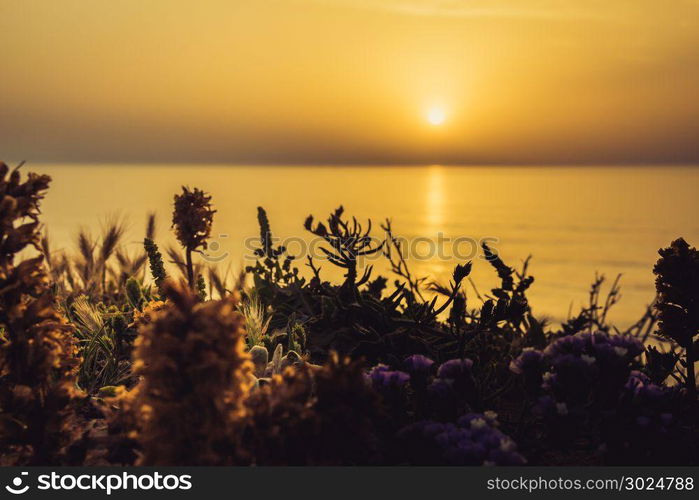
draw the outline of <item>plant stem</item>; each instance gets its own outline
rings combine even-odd
[[[194,276],[192,260],[192,252],[190,248],[186,248],[186,256],[187,278],[189,287],[192,289],[194,288]]]
[[[689,398],[693,404],[696,400],[697,393],[696,382],[695,370],[694,363],[695,363],[694,348],[693,343],[690,341],[689,345],[685,349],[685,356],[687,367],[686,385]]]

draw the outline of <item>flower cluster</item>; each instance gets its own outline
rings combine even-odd
[[[656,277],[656,289],[659,296],[655,306],[658,313],[658,334],[677,343],[684,349],[686,373],[685,383],[689,398],[695,401],[697,392],[694,365],[697,359],[696,353],[695,340],[699,332],[699,251],[681,238],[672,242],[670,247],[659,250],[660,257],[653,270]]]
[[[436,376],[428,387],[429,400],[435,411],[441,419],[452,420],[464,413],[478,407],[478,395],[472,370],[473,362],[469,359],[454,359],[445,362],[439,366]]]
[[[216,211],[212,208],[211,197],[201,190],[196,188],[191,191],[188,187],[182,186],[182,193],[174,196],[174,207],[172,223],[177,238],[185,251],[187,279],[190,288],[194,288],[195,280],[191,253],[200,249],[207,250],[207,241],[210,235],[213,222],[213,217]]]
[[[408,357],[403,361],[404,370],[412,377],[417,379],[422,378],[427,378],[431,373],[435,362],[431,359],[423,355],[417,354]]]
[[[469,413],[459,418],[456,423],[445,423],[433,421],[421,421],[404,428],[397,434],[403,445],[405,455],[412,464],[451,465],[521,465],[526,462],[523,456],[518,452],[516,443],[497,428],[497,415],[493,412],[485,412],[484,414]]]
[[[402,371],[392,370],[386,364],[379,364],[371,369],[368,374],[368,377],[374,389],[381,390],[387,388],[399,388],[404,386],[410,381],[410,375]]]
[[[407,416],[411,415],[418,419],[454,422],[460,416],[477,408],[478,398],[473,372],[473,362],[469,359],[453,359],[445,362],[438,366],[433,360],[423,355],[417,354],[405,358],[401,364],[402,370],[395,369],[384,364],[375,365],[365,376],[369,384],[381,397],[388,412],[396,422],[408,425]]]
[[[557,405],[557,413],[567,413],[568,409],[592,405],[607,409],[616,405],[621,390],[628,379],[634,360],[644,351],[641,342],[630,336],[612,335],[602,332],[589,333],[585,332],[560,338],[541,351],[526,348],[510,365],[511,372],[522,376],[529,391],[535,395],[545,394]]]
[[[635,337],[597,332],[571,335],[556,340],[542,351],[526,350],[510,364],[510,370],[523,378],[529,396],[535,401],[534,410],[545,424],[544,430],[549,439],[563,446],[570,446],[576,438],[591,430],[591,435],[599,436],[598,444],[610,463],[653,463],[652,455],[666,449],[671,457],[670,445],[676,424],[676,412],[679,390],[653,384],[650,378],[636,369],[640,365],[636,359],[643,351],[643,345]]]
[[[601,428],[601,437],[608,461],[612,463],[639,464],[652,464],[660,461],[677,461],[683,464],[682,453],[686,453],[686,435],[680,425],[679,418],[682,397],[679,387],[664,387],[653,383],[649,377],[639,371],[633,370],[630,375],[622,391],[617,408],[605,414]]]
[[[220,450],[231,447],[232,424],[243,412],[243,401],[251,385],[252,365],[246,352],[243,339],[243,316],[236,310],[237,300],[235,294],[218,301],[200,302],[194,292],[165,281],[164,292],[168,300],[166,305],[155,304],[144,319],[139,318],[139,335],[135,346],[133,371],[141,378],[137,386],[118,401],[124,413],[132,413],[136,428],[127,430],[138,442],[141,449],[140,465],[166,465],[188,463],[219,465],[230,463],[231,457]]]

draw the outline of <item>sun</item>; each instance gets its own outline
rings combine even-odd
[[[437,126],[443,124],[446,118],[446,115],[443,109],[438,107],[433,107],[428,110],[427,117],[428,122],[433,126]]]

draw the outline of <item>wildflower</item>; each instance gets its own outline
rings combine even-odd
[[[455,417],[459,414],[478,406],[478,393],[472,371],[473,362],[469,359],[453,359],[442,364],[437,371],[437,380],[442,380],[449,381],[449,385],[440,387],[444,392],[441,396],[447,396],[450,400],[441,402],[446,406],[442,409],[449,412]],[[437,395],[434,389],[439,385],[430,388],[433,395]],[[452,408],[447,411],[447,407]]]
[[[405,385],[410,380],[410,376],[406,372],[390,370],[379,368],[380,369],[375,369],[370,372],[370,378],[375,388],[388,387],[399,387]]]
[[[580,356],[582,360],[589,365],[591,365],[595,363],[596,359],[594,356],[586,355],[588,354],[584,354]]]
[[[380,372],[390,371],[390,367],[388,365],[381,363],[380,363],[372,367],[369,371],[369,376],[372,377],[377,373]]]
[[[594,401],[601,408],[611,408],[616,404],[620,396],[620,392],[628,380],[632,360],[643,352],[643,345],[636,339],[627,335],[610,335],[604,332],[585,332],[560,338],[545,348],[542,364],[550,369],[541,377],[541,389],[550,392],[557,401],[564,401],[570,406],[583,407]]]
[[[435,362],[423,355],[417,354],[406,358],[403,363],[404,368],[409,374],[420,377],[424,377],[428,376]]]
[[[455,380],[460,378],[465,374],[470,375],[473,362],[469,359],[453,359],[442,364],[439,368],[437,373],[437,377],[443,379],[451,379]]]
[[[174,196],[174,209],[172,223],[177,239],[185,250],[188,285],[193,289],[195,285],[195,280],[192,259],[192,252],[201,249],[205,250],[207,246],[207,240],[210,235],[215,210],[211,208],[211,196],[196,188],[192,190],[183,186],[182,193]]]
[[[614,346],[614,351],[618,356],[623,357],[627,355],[628,351],[628,349],[623,347],[616,346],[615,348]]]
[[[472,420],[471,420],[470,424],[471,428],[476,430],[484,428],[487,424],[485,420],[481,418],[477,418]]]
[[[397,437],[406,445],[408,458],[413,463],[422,463],[452,465],[521,465],[526,462],[523,456],[518,452],[516,442],[494,427],[489,416],[476,413],[470,413],[460,418],[457,424],[428,421],[421,421],[401,429]]]
[[[452,394],[453,388],[453,380],[438,379],[434,379],[428,387],[428,392],[434,396],[441,398],[445,398]]]
[[[56,462],[62,449],[71,439],[76,430],[73,424],[75,414],[71,405],[78,395],[74,389],[77,350],[73,340],[72,329],[56,308],[48,283],[42,255],[34,256],[29,253],[32,249],[39,252],[39,205],[48,187],[51,177],[31,173],[22,181],[18,168],[10,172],[6,164],[0,162],[0,329],[3,339],[0,343],[0,372],[2,376],[0,387],[0,420],[3,424],[0,436],[0,448],[12,446],[21,451],[7,457],[19,464],[43,465]],[[18,263],[14,262],[21,252],[23,259]]]
[[[471,261],[463,265],[457,264],[453,272],[453,278],[455,283],[460,283],[466,277],[470,274],[472,266]]]
[[[497,420],[498,414],[492,410],[488,410],[483,413],[484,417],[489,424],[497,426]]]
[[[137,309],[133,311],[133,321],[129,326],[137,330],[139,328],[151,323],[154,319],[156,314],[166,308],[167,304],[163,301],[155,300],[147,303],[139,310]]]
[[[540,372],[543,359],[543,352],[531,348],[524,348],[521,354],[510,362],[509,369],[516,374],[523,374],[526,372]]]
[[[243,316],[236,311],[237,299],[234,294],[221,300],[201,303],[192,290],[182,289],[170,282],[166,282],[163,288],[170,302],[139,329],[134,355],[134,374],[141,377],[134,398],[125,400],[125,411],[132,414],[137,426],[133,431],[142,449],[142,455],[138,463],[145,465],[220,464],[230,463],[231,458],[220,451],[223,443],[231,443],[233,439],[232,421],[243,413],[243,400],[252,383],[250,376],[253,368],[243,342]]]
[[[499,449],[502,451],[507,453],[515,451],[517,447],[515,442],[510,438],[509,437],[505,437],[500,440],[500,445]]]
[[[695,349],[693,345],[695,336],[699,335],[699,284],[699,252],[695,247],[691,247],[681,238],[672,242],[670,247],[659,250],[660,258],[654,267],[653,271],[656,276],[656,288],[658,295],[656,306],[659,322],[658,334],[675,342],[685,350],[685,365],[687,369],[686,387],[690,400],[694,401],[696,397],[696,382],[694,365],[696,360]]]

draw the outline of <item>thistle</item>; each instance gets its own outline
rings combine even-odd
[[[71,420],[73,416],[70,406],[73,394],[76,350],[72,340],[71,328],[56,309],[46,276],[41,255],[34,257],[29,256],[15,265],[15,255],[29,247],[39,251],[39,205],[48,187],[51,177],[30,173],[22,183],[18,169],[9,172],[7,165],[0,162],[0,327],[5,335],[0,347],[0,444],[4,455],[15,456],[18,463],[42,464],[55,463],[61,449],[71,438]]]
[[[192,260],[192,252],[207,248],[207,240],[210,235],[214,211],[211,205],[211,196],[196,188],[192,190],[183,186],[182,193],[174,196],[174,208],[172,226],[175,230],[176,236],[185,251],[187,279],[189,287],[194,289],[196,284]]]

